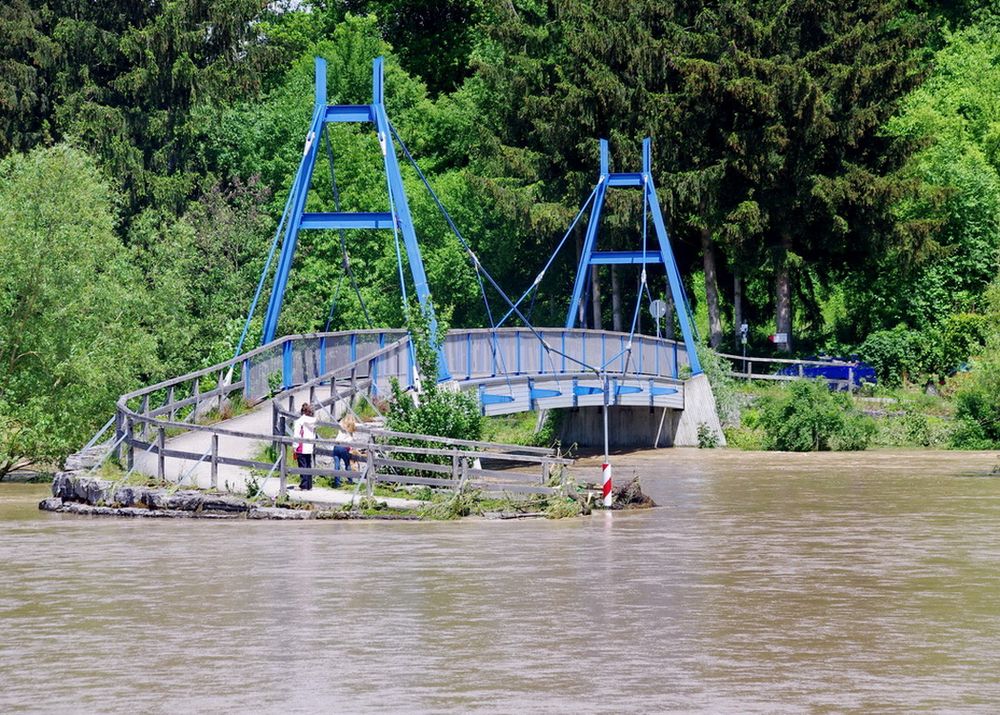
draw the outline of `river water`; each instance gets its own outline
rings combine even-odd
[[[0,712],[382,711],[482,712],[996,712],[1000,707],[1000,478],[989,475],[1000,454],[895,452],[796,455],[665,449],[615,458],[616,478],[641,473],[644,486],[662,508],[560,521],[421,523],[355,522],[234,522],[95,519],[37,512],[45,486],[0,484]]]

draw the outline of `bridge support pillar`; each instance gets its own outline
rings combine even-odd
[[[654,447],[660,422],[664,421],[663,433],[660,437],[658,447],[675,447],[673,437],[678,411],[663,407],[611,406],[608,411],[609,446],[610,450],[646,449]],[[573,410],[567,409],[564,418],[560,421],[559,440],[567,445],[575,443],[584,448],[602,450],[604,446],[604,421],[601,407],[583,407]]]
[[[703,423],[716,434],[721,446],[725,446],[725,439],[716,410],[716,406],[707,377],[699,374],[685,383],[685,410],[676,410],[671,408],[618,405],[608,408],[608,431],[611,450],[644,449],[659,447],[698,447],[698,426]],[[604,446],[604,421],[601,407],[581,407],[577,409],[567,409],[565,417],[561,420],[559,438],[564,445],[575,443],[584,448],[602,450]]]
[[[674,433],[674,443],[678,446],[698,446],[698,427],[703,424],[716,435],[720,446],[725,446],[726,442],[719,418],[715,398],[707,376],[702,372],[685,381],[685,409],[681,412]]]

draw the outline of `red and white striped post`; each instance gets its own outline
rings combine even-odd
[[[603,375],[603,421],[604,443],[604,461],[602,465],[603,489],[603,503],[605,508],[610,509],[612,505],[612,473],[609,456],[608,414],[610,402],[609,387],[609,381],[606,371]]]

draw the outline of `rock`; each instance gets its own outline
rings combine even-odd
[[[58,511],[63,504],[62,498],[58,497],[50,497],[42,500],[39,504],[39,509],[46,511]]]
[[[64,463],[64,468],[68,471],[80,471],[90,469],[102,462],[107,455],[108,451],[108,445],[96,445],[85,450],[82,450],[69,456]]]
[[[203,501],[202,495],[198,492],[188,490],[172,493],[162,490],[147,490],[140,495],[141,503],[151,509],[190,511],[198,511]]]
[[[148,490],[143,487],[124,486],[116,490],[113,496],[113,502],[120,507],[131,507],[142,502],[142,495]]]
[[[156,510],[138,507],[115,509],[115,515],[119,516],[149,518],[191,518],[197,516],[192,512],[181,511],[175,510]]]
[[[52,487],[53,497],[58,497],[66,501],[74,501],[93,505],[110,500],[111,483],[95,477],[82,476],[77,473],[65,471],[56,474],[53,480]]]
[[[57,472],[53,479],[51,489],[53,496],[61,499],[65,499],[69,498],[75,494],[70,477],[72,476],[72,473],[62,472]]]
[[[110,500],[111,483],[94,477],[77,476],[70,479],[73,483],[76,500],[85,503],[92,505],[96,505]]]
[[[96,506],[87,504],[75,503],[65,503],[59,510],[60,512],[84,515],[113,516],[117,515],[118,510],[111,507],[101,506]]]

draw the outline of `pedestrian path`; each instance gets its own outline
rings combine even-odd
[[[272,402],[268,400],[248,412],[214,424],[213,427],[228,431],[260,435],[255,439],[219,434],[218,451],[228,459],[266,461],[262,455],[268,447],[272,430]],[[212,487],[211,466],[208,459],[211,450],[213,433],[201,430],[192,430],[182,434],[166,438],[165,449],[203,455],[202,460],[164,457],[164,475],[167,480],[185,486],[207,489]],[[265,495],[276,499],[281,486],[276,468],[270,475],[254,474],[247,467],[219,463],[217,467],[217,488],[224,492],[247,493],[248,482],[256,481]],[[309,491],[303,491],[296,488],[288,490],[288,498],[292,501],[338,506],[352,504],[364,496],[363,490],[358,492],[317,487]],[[156,477],[158,469],[158,456],[151,451],[135,450],[134,471]],[[423,501],[379,496],[378,501],[385,502],[388,507],[399,509],[417,508],[423,505]],[[324,408],[318,416],[324,421],[333,421],[331,416]],[[319,466],[326,466],[322,460],[330,458],[319,457]],[[300,396],[296,394],[296,405]]]

